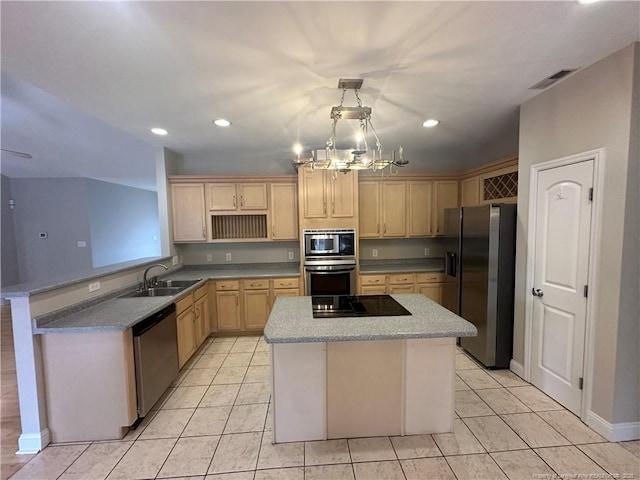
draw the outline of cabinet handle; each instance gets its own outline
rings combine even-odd
[[[380,280],[378,279],[376,279],[372,281],[375,283],[379,283]]]
[[[324,202],[323,205],[323,213],[326,214],[326,202]]]
[[[383,233],[386,233],[387,229],[386,222],[384,222],[384,229]]]
[[[207,239],[206,238],[206,227],[202,227],[202,232],[203,238]]]
[[[272,225],[272,237],[276,236],[275,235],[275,225]]]
[[[236,197],[234,194],[233,199],[233,205],[234,207],[238,206],[236,204]]]
[[[377,223],[376,226],[376,233],[379,234],[380,232],[379,223]]]
[[[244,206],[244,199],[242,194],[240,198],[241,200],[241,206]]]
[[[332,214],[335,214],[335,204],[336,203],[332,202]]]

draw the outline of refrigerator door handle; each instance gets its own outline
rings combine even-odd
[[[445,272],[447,276],[457,277],[457,254],[454,252],[446,252],[445,258],[446,258]]]

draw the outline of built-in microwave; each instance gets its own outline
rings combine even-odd
[[[355,258],[355,229],[303,229],[304,252],[305,260],[315,257],[350,257]]]

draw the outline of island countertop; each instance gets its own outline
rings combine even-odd
[[[331,318],[313,318],[312,311],[311,297],[281,297],[277,298],[264,331],[264,338],[267,343],[289,343],[380,340],[420,338],[457,337],[477,336],[477,330],[475,326],[447,309],[420,294],[395,294],[390,295],[409,311],[412,315],[394,316]]]

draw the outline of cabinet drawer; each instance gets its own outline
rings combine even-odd
[[[389,283],[393,285],[402,284],[413,284],[414,281],[413,274],[393,274],[389,275]]]
[[[193,293],[190,293],[179,299],[175,302],[176,308],[176,315],[179,315],[186,310],[192,307],[193,303]]]
[[[244,290],[256,290],[260,289],[264,290],[269,288],[269,279],[249,279],[247,280],[243,280],[243,286]]]
[[[194,291],[194,300],[198,300],[208,292],[208,286],[205,282],[205,284],[198,288]]]
[[[383,275],[364,275],[360,277],[361,279],[361,285],[365,286],[366,285],[385,285],[385,276]]]
[[[216,291],[220,291],[239,290],[239,281],[237,280],[229,280],[225,281],[217,281],[216,284]]]
[[[443,274],[439,272],[435,272],[437,273],[422,273],[416,274],[416,283],[421,283],[442,282],[443,280]]]
[[[273,285],[275,289],[290,288],[299,288],[299,278],[276,278],[278,279],[274,279],[274,285]]]

